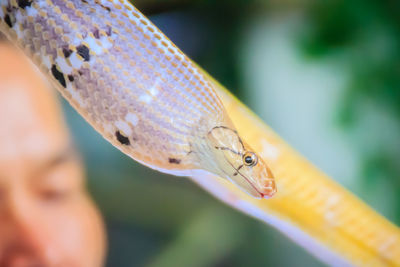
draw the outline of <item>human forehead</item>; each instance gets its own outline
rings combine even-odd
[[[5,43],[0,43],[0,62],[7,62],[7,65],[0,65],[0,161],[15,158],[36,158],[50,154],[59,149],[68,139],[67,132],[63,123],[61,113],[57,104],[58,104],[51,90],[35,69],[24,56],[13,47]]]
[[[52,108],[52,106],[42,102],[40,95],[36,96],[32,95],[26,87],[29,85],[16,81],[6,81],[0,81],[0,133],[0,164],[5,163],[9,160],[20,159],[31,159],[40,160],[41,157],[45,157],[49,154],[56,153],[68,140],[62,124],[56,119],[54,115],[57,111]],[[49,115],[53,113],[53,116]]]

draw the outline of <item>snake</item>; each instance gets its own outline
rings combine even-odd
[[[256,198],[271,197],[276,191],[273,174],[263,160],[242,140],[226,112],[211,83],[176,46],[136,9],[127,2],[49,0],[1,0],[2,28],[35,62],[52,83],[81,115],[112,144],[137,161],[159,171],[175,175],[190,176],[199,171],[207,171],[229,180]]]
[[[107,140],[124,153],[143,165],[168,174],[192,177],[196,182],[227,203],[274,226],[322,260],[331,265],[400,266],[399,229],[377,214],[359,200],[312,168],[308,163],[298,156],[264,126],[258,127],[263,124],[210,76],[183,53],[148,19],[127,0],[0,0],[0,31],[14,44],[22,50],[83,118]],[[245,131],[247,140],[265,140],[263,144],[276,143],[285,159],[280,162],[272,155],[275,147],[270,145],[269,155],[258,153],[241,136]],[[386,236],[380,242],[370,241],[377,229]],[[354,217],[353,209],[365,215],[362,223]],[[360,235],[360,229],[366,229],[366,224],[371,235]],[[338,219],[352,219],[343,224]],[[335,217],[340,211],[340,217],[333,223]],[[304,190],[305,182],[311,185]],[[357,229],[349,227],[352,222]],[[277,182],[273,176],[278,173]],[[259,149],[260,145],[252,141]]]

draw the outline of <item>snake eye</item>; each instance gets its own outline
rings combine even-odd
[[[251,152],[245,152],[243,156],[243,161],[246,166],[253,166],[257,164],[258,160],[258,159],[255,153]]]

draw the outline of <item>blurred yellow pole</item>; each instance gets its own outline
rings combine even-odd
[[[276,177],[278,192],[273,198],[260,200],[255,199],[245,194],[230,183],[216,177],[193,177],[196,182],[226,203],[250,215],[258,218],[274,226],[318,258],[331,265],[343,266],[347,265],[366,266],[400,266],[400,232],[398,228],[369,207],[354,195],[328,177],[295,151],[278,136],[254,114],[224,88],[206,74],[213,82],[230,116],[240,133],[251,146],[262,155],[271,168]]]

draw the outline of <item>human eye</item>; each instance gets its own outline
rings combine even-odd
[[[48,187],[50,188],[45,188],[41,189],[39,193],[42,200],[46,201],[47,202],[57,202],[65,200],[71,195],[71,191],[69,190],[57,188]]]
[[[82,175],[81,170],[78,163],[72,161],[58,164],[55,166],[53,166],[41,174],[41,177],[39,177],[38,195],[43,202],[50,203],[63,203],[68,201],[72,199],[77,193],[81,192],[82,182]]]

